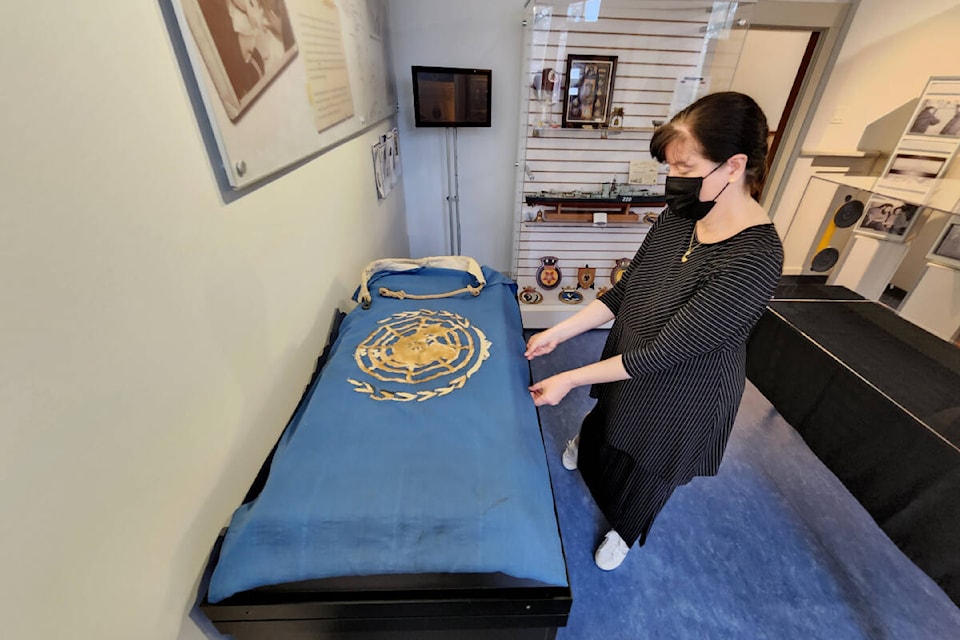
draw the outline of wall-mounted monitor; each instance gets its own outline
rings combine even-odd
[[[415,123],[417,127],[491,127],[491,96],[492,70],[444,67],[412,66]]]

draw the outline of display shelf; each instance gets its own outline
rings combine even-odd
[[[614,128],[606,127],[586,128],[542,127],[531,124],[531,137],[567,137],[571,136],[580,137],[598,137],[594,134],[599,134],[600,139],[605,139],[610,135],[616,135],[624,133],[652,133],[656,128],[652,126],[648,127],[624,127]]]
[[[633,258],[650,228],[648,223],[632,223],[619,225],[597,226],[587,223],[523,222],[520,229],[516,276],[519,289],[532,287],[542,295],[542,301],[538,304],[520,303],[524,328],[546,328],[568,317],[591,302],[602,287],[611,287],[613,272],[620,260]],[[595,269],[594,288],[580,289],[585,299],[579,304],[562,303],[558,297],[564,287],[575,287],[578,283],[578,268],[590,267]],[[544,289],[537,284],[537,272],[546,256],[556,257],[556,267],[561,273],[560,281],[554,289]]]
[[[637,207],[648,207],[661,208],[666,205],[662,194],[626,194],[607,197],[565,197],[534,195],[525,196],[526,205],[545,207],[539,211],[545,221],[572,221],[594,223],[594,213],[606,213],[606,223],[640,223],[642,219],[640,215],[630,210]]]
[[[538,230],[561,229],[592,228],[596,228],[601,227],[608,230],[624,229],[635,229],[640,227],[645,230],[649,228],[651,221],[647,219],[646,215],[638,222],[609,222],[605,225],[599,225],[591,221],[569,220],[561,220],[527,221],[522,224],[527,225],[534,225]]]
[[[575,305],[560,303],[554,303],[545,301],[539,304],[521,304],[521,316],[524,329],[544,329],[554,326],[585,306],[596,297],[587,293],[583,303]],[[612,326],[612,320],[597,328],[607,329]]]

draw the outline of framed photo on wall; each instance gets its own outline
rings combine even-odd
[[[612,97],[618,57],[593,55],[569,54],[567,58],[563,107],[562,128],[605,128],[610,120]]]
[[[907,233],[918,217],[919,206],[885,196],[873,195],[864,206],[864,213],[856,229],[858,233],[896,242],[905,242]]]
[[[960,269],[960,216],[951,216],[932,248],[926,257],[928,261],[951,267],[955,269]]]

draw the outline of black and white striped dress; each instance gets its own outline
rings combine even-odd
[[[582,425],[578,468],[609,523],[629,545],[638,540],[642,545],[654,520],[676,487],[699,475],[716,475],[745,386],[745,351],[747,338],[779,281],[783,260],[782,244],[772,223],[750,227],[730,238],[713,244],[696,244],[687,261],[682,262],[696,224],[666,211],[659,216],[619,283],[600,298],[616,315],[601,358],[605,359],[621,354],[630,379],[594,386],[590,394],[599,400]]]

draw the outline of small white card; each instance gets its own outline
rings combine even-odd
[[[659,164],[654,160],[632,160],[629,165],[628,184],[643,185],[656,185],[659,172]]]

